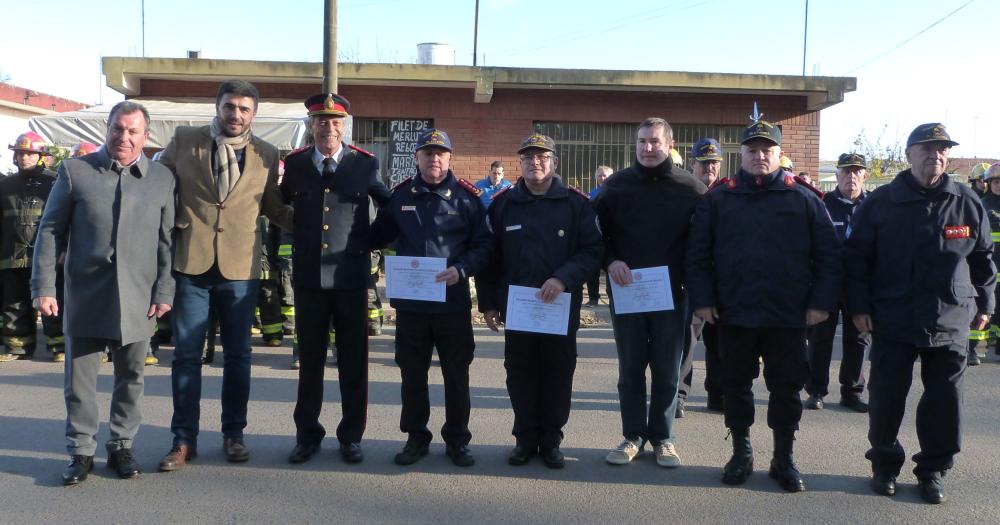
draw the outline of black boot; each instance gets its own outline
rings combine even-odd
[[[792,458],[793,451],[794,429],[774,430],[774,455],[770,467],[769,476],[778,481],[783,489],[789,492],[799,492],[805,490],[805,486],[800,474]]]
[[[753,452],[749,436],[749,429],[731,429],[731,433],[733,441],[733,455],[724,468],[722,480],[724,484],[735,485],[739,485],[744,483],[752,473],[753,469]]]

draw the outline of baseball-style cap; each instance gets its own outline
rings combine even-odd
[[[762,138],[770,141],[777,145],[781,146],[782,136],[781,129],[767,121],[761,120],[756,120],[744,129],[741,135],[741,144],[745,144],[750,141],[758,138]]]
[[[950,146],[955,146],[960,143],[953,141],[946,130],[944,125],[940,123],[928,123],[917,126],[908,137],[906,147],[916,144],[932,142],[942,142],[946,143]]]
[[[519,154],[529,149],[541,149],[552,152],[555,152],[555,143],[552,138],[541,134],[535,133],[523,140],[517,152]]]
[[[307,98],[304,103],[308,111],[308,116],[321,115],[328,115],[342,117],[349,115],[350,103],[345,97],[332,93],[320,93]]]
[[[837,164],[838,169],[849,167],[859,167],[867,169],[866,159],[863,155],[855,153],[844,153],[839,156]]]
[[[427,147],[437,147],[445,149],[451,153],[453,150],[450,138],[446,132],[432,128],[427,128],[421,132],[418,138],[416,149],[417,150]]]
[[[690,157],[697,161],[711,161],[722,160],[722,150],[721,146],[717,140],[710,138],[704,138],[694,144],[691,151]]]

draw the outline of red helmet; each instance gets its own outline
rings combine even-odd
[[[79,157],[93,153],[97,152],[99,148],[95,145],[91,143],[87,142],[82,142],[72,147],[71,153],[70,157]]]
[[[44,155],[48,154],[45,140],[35,132],[29,131],[18,136],[14,144],[9,146],[9,149],[16,151],[23,151],[37,153]]]

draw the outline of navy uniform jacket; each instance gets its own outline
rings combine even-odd
[[[837,236],[841,243],[845,240],[847,231],[851,224],[851,220],[854,212],[867,195],[867,192],[862,191],[862,193],[857,201],[853,201],[843,195],[838,188],[824,195],[823,200],[833,222]]]
[[[522,179],[510,188],[495,195],[487,214],[488,226],[492,234],[494,253],[489,268],[475,279],[480,311],[498,310],[505,319],[508,286],[513,285],[538,288],[551,277],[560,279],[572,295],[570,333],[574,332],[579,323],[579,310],[582,300],[582,285],[599,267],[603,251],[601,234],[597,226],[596,216],[585,195],[564,185],[556,175],[547,193],[542,196],[532,195]]]
[[[379,163],[373,154],[344,144],[345,152],[330,181],[325,179],[312,163],[313,146],[292,152],[285,158],[285,173],[281,186],[283,199],[294,206],[293,253],[293,277],[295,286],[316,289],[357,289],[366,287],[370,270],[370,228],[371,220],[369,196],[380,206],[388,201],[390,193],[379,177]]]
[[[673,165],[669,158],[662,166],[646,168],[636,162],[633,166],[615,174],[606,181],[593,204],[599,219],[605,242],[605,266],[615,260],[622,260],[632,269],[660,266],[668,266],[675,303],[684,282],[684,264],[691,220],[694,211],[707,187],[688,172]]]
[[[995,267],[991,259],[993,249],[989,221],[978,196],[969,188],[954,182],[946,175],[937,187],[929,190],[920,187],[909,170],[904,170],[890,183],[871,192],[856,212],[846,244],[847,310],[851,315],[870,314],[875,336],[923,348],[951,346],[964,352],[971,322],[976,312],[988,314],[994,310]]]
[[[471,306],[468,278],[481,272],[489,262],[492,246],[492,241],[486,228],[484,208],[475,187],[464,181],[459,181],[449,169],[445,179],[434,188],[427,185],[419,175],[407,179],[395,187],[388,205],[380,209],[373,227],[373,248],[381,248],[395,240],[396,255],[447,258],[446,266],[454,266],[461,275],[459,282],[446,288],[446,302],[438,302],[391,299],[390,304],[398,310],[428,313],[469,311]]]
[[[815,192],[779,170],[762,178],[762,185],[758,188],[753,177],[741,169],[733,179],[724,179],[707,193],[697,207],[688,243],[687,276],[692,308],[715,307],[718,311],[720,324],[752,328],[773,327],[804,328],[807,308],[830,312],[837,308],[842,275],[841,248],[826,208]]]

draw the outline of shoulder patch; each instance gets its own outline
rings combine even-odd
[[[310,148],[310,147],[312,147],[307,145],[293,150],[289,152],[286,156],[286,158],[290,156],[300,154],[304,152]]]
[[[390,191],[394,191],[404,185],[409,183],[413,180],[415,176],[411,174],[411,176],[404,179],[390,188]]]
[[[791,178],[794,182],[798,182],[800,186],[804,187],[812,192],[818,196],[820,200],[823,200],[825,193],[819,189],[813,186],[812,182],[807,180],[803,177],[797,175],[791,176],[786,175],[786,181]],[[788,185],[787,181],[785,185]]]
[[[464,189],[468,192],[476,197],[480,197],[483,193],[482,190],[477,187],[472,183],[465,179],[455,177],[457,182],[458,186]]]
[[[510,190],[515,187],[515,185],[511,185],[493,194],[491,201],[494,201],[506,193]]]
[[[567,185],[567,187],[570,191],[575,193],[581,196],[586,200],[589,200],[589,195],[581,190],[573,186]]]
[[[352,144],[351,144],[347,146],[353,150],[358,152],[369,157],[374,157],[375,155],[374,154],[356,146]]]
[[[728,187],[730,180],[728,177],[718,179],[709,186],[706,192],[707,193],[719,187],[724,186]]]

